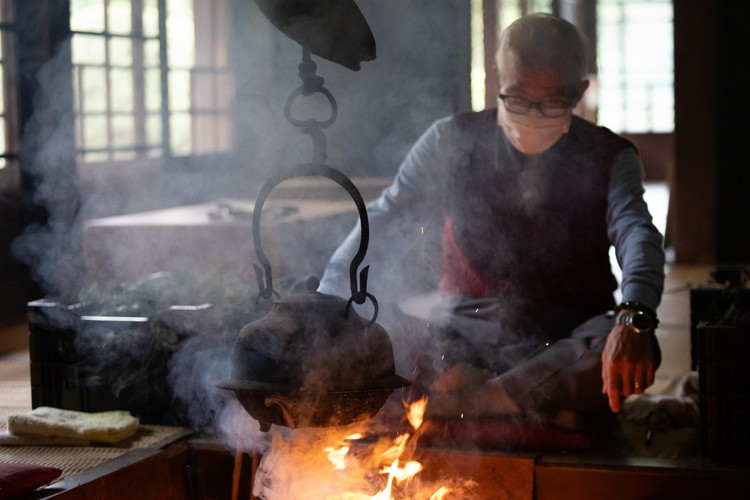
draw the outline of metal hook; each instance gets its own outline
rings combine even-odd
[[[350,278],[351,300],[358,304],[363,304],[368,297],[376,304],[375,298],[367,292],[367,279],[369,271],[369,266],[364,267],[358,276],[358,270],[365,257],[369,241],[369,223],[365,203],[360,193],[351,180],[339,171],[327,165],[319,164],[302,164],[291,168],[283,169],[267,181],[262,187],[257,197],[253,214],[253,239],[256,253],[265,271],[266,285],[261,288],[261,294],[269,296],[274,293],[271,266],[269,261],[263,250],[260,234],[260,225],[263,205],[269,194],[279,183],[291,178],[301,176],[321,176],[332,180],[345,189],[352,198],[357,208],[360,220],[360,244],[357,252],[353,258],[350,267]],[[259,267],[255,266],[260,286],[263,272]]]
[[[324,163],[327,154],[326,150],[327,146],[326,138],[322,130],[330,126],[335,122],[338,112],[337,103],[330,91],[323,86],[324,79],[316,74],[316,64],[311,60],[309,50],[303,47],[303,59],[299,67],[299,76],[302,81],[302,85],[291,92],[285,103],[284,114],[287,121],[294,126],[300,128],[302,133],[309,134],[313,142],[312,163]],[[330,116],[324,120],[310,118],[302,120],[293,117],[291,110],[294,101],[300,96],[311,96],[317,93],[322,94],[328,101],[331,107]]]

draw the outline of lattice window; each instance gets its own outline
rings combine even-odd
[[[230,109],[233,93],[228,61],[227,26],[231,19],[230,0],[71,0],[72,57],[78,157],[83,162],[105,162],[220,152],[231,148]]]
[[[672,2],[668,0],[598,0],[597,10],[598,62],[599,69],[598,118],[600,123],[618,132],[640,133],[645,132],[672,132],[674,127],[674,108],[673,15]]]

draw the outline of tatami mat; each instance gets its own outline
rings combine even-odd
[[[0,446],[0,462],[11,463],[30,463],[58,468],[63,470],[60,480],[124,455],[133,450],[148,448],[159,448],[191,433],[191,430],[181,427],[141,425],[138,432],[131,438],[114,445],[88,446],[84,447],[60,446]],[[0,382],[0,432],[6,431],[6,417],[11,414],[31,411],[31,390],[28,382],[6,382]]]

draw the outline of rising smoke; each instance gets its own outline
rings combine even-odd
[[[21,155],[29,185],[33,185],[33,197],[27,200],[26,209],[35,214],[40,214],[37,221],[26,227],[22,235],[13,242],[11,250],[16,259],[30,266],[35,281],[43,291],[52,294],[69,296],[69,292],[77,290],[83,273],[80,239],[81,230],[79,185],[76,178],[73,156],[73,118],[71,109],[56,97],[63,95],[71,96],[70,65],[70,43],[63,43],[57,49],[51,60],[41,68],[37,75],[37,91],[33,98],[37,111],[30,119],[25,132],[25,148]]]
[[[75,165],[74,119],[71,108],[57,105],[60,92],[71,93],[70,46],[62,43],[53,59],[39,72],[35,111],[25,134],[35,145],[35,156],[27,173],[34,181],[34,202],[48,214],[46,220],[30,225],[12,246],[17,259],[29,264],[44,294],[66,304],[85,296],[87,301],[108,303],[113,290],[138,291],[138,285],[151,271],[192,272],[221,275],[214,269],[191,268],[195,260],[185,259],[182,268],[148,269],[145,263],[154,256],[127,236],[113,239],[106,253],[136,260],[144,265],[142,273],[111,281],[116,272],[97,275],[85,257],[87,223],[96,218],[195,203],[210,203],[225,197],[252,198],[258,185],[278,166],[306,162],[310,157],[309,137],[301,134],[282,119],[285,97],[300,84],[296,74],[301,54],[300,47],[273,29],[252,2],[233,2],[240,10],[233,15],[233,69],[235,73],[236,157],[216,162],[205,160],[192,169],[164,168],[151,162],[132,165],[132,171],[107,166]],[[357,2],[375,35],[378,57],[356,72],[316,58],[319,74],[340,105],[337,122],[325,131],[328,138],[328,163],[349,176],[390,177],[411,145],[432,120],[468,106],[468,75],[453,68],[465,66],[468,48],[463,26],[456,26],[456,12],[465,8],[462,2],[361,0]],[[201,428],[219,425],[231,443],[236,440],[236,422],[254,434],[258,429],[231,397],[215,388],[215,382],[227,376],[234,330],[202,331],[178,344],[169,363],[169,379],[182,417],[190,424]],[[280,240],[279,260],[313,262],[295,275],[280,276],[292,284],[312,274],[322,275],[322,266],[354,219],[345,219],[341,230],[306,223],[302,216],[292,229],[304,234]],[[371,275],[386,277],[393,274],[385,265],[392,255],[375,257],[379,251],[373,250]],[[225,306],[226,293],[211,297],[208,289],[198,298],[183,298],[182,306],[207,302]],[[249,263],[242,260],[235,269],[220,269],[244,280],[248,286],[255,286]],[[407,334],[393,340],[399,357],[425,340],[421,337],[409,338]],[[122,339],[129,359],[146,359],[147,353],[137,353],[138,344]],[[116,350],[89,360],[93,365],[117,362]],[[387,295],[387,280],[379,293],[385,308],[395,298]],[[80,347],[91,358],[97,357],[96,342]],[[188,256],[207,252],[182,246],[178,250]],[[397,236],[401,230],[395,227],[392,234],[373,234],[372,240]],[[159,255],[160,262],[180,262],[178,255]],[[146,237],[160,240],[167,233],[156,228]],[[408,355],[398,362],[406,366]],[[243,318],[253,319],[254,310]],[[313,192],[299,198],[316,197]],[[420,260],[418,253],[408,258]]]

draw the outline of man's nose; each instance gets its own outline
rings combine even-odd
[[[546,117],[542,109],[542,102],[532,102],[531,101],[529,110],[526,114],[531,114],[533,110],[534,111],[538,117]]]

